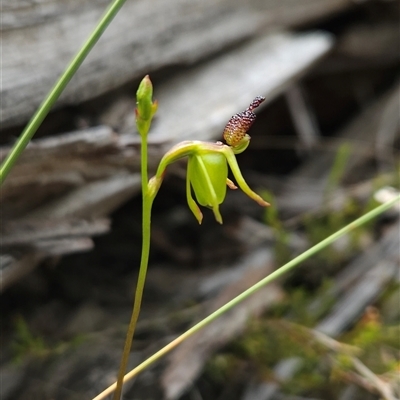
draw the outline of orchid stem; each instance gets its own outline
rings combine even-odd
[[[147,136],[147,132],[143,132],[141,144],[141,167],[142,189],[142,247],[141,260],[135,295],[131,318],[129,324],[124,347],[119,370],[113,400],[120,400],[122,392],[123,382],[124,377],[127,367],[132,344],[135,331],[140,312],[149,258],[151,227],[151,211],[153,202],[155,195],[150,195],[148,188],[148,165]]]

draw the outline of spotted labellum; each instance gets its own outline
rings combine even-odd
[[[203,216],[197,204],[211,208],[217,221],[222,224],[222,218],[219,210],[219,206],[225,198],[227,185],[230,189],[237,189],[236,185],[228,178],[228,164],[232,172],[238,186],[251,198],[262,206],[270,206],[260,196],[250,189],[243,177],[234,155],[244,151],[249,146],[250,136],[246,133],[255,120],[256,116],[253,112],[265,99],[257,96],[246,110],[233,116],[229,121],[224,129],[223,136],[227,144],[220,142],[185,141],[176,145],[167,152],[161,160],[155,176],[149,181],[149,195],[155,196],[162,182],[166,167],[180,158],[188,157],[188,165],[186,179],[186,190],[188,205],[200,224]],[[195,195],[197,202],[193,199],[192,190]]]
[[[252,111],[259,106],[266,98],[259,96],[256,97],[245,111],[238,113],[231,117],[226,126],[223,133],[223,137],[226,143],[232,147],[235,151],[237,153],[245,150],[249,143],[250,137],[247,133],[250,128],[256,119],[256,114]],[[241,146],[245,146],[243,150]]]

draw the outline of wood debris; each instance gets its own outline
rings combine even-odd
[[[124,113],[118,115],[127,122],[121,122],[127,131],[118,135],[111,127],[104,125],[36,140],[30,144],[2,187],[1,195],[4,224],[23,218],[41,221],[38,226],[48,224],[65,223],[66,218],[79,218],[86,220],[106,217],[140,190],[140,176],[138,172],[140,163],[139,138],[133,134],[133,110],[124,106]],[[157,89],[157,98],[161,105],[150,136],[150,166],[153,171],[164,151],[177,142],[188,139],[207,140],[218,139],[227,120],[251,98],[261,93],[270,101],[285,90],[293,81],[303,74],[332,47],[333,42],[330,36],[321,32],[305,34],[272,34],[254,41],[171,80]],[[54,243],[42,244],[39,249],[49,255],[80,251],[92,248],[92,242],[69,240],[67,235],[57,251],[48,251]],[[9,148],[2,148],[1,153],[3,160]],[[103,120],[112,123],[113,118],[108,115]]]
[[[291,26],[305,24],[341,11],[352,6],[351,0],[286,0],[284,5],[274,0],[260,2],[256,0],[247,1],[245,6],[239,1],[222,0],[214,1],[195,0],[190,3],[175,0],[168,3],[156,0],[150,8],[146,0],[125,3],[122,11],[118,14],[61,97],[58,106],[78,103],[102,94],[143,75],[143,71],[159,70],[165,66],[190,64],[257,35],[260,31],[269,29],[282,30]],[[23,2],[5,2],[2,13],[3,49],[4,62],[1,95],[3,99],[1,112],[3,127],[25,122],[34,111],[50,88],[103,14],[106,4],[103,0],[99,0],[88,3],[73,2],[67,6],[62,0],[28,5]]]

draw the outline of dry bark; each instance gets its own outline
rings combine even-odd
[[[337,135],[339,139],[336,146],[328,148],[313,156],[299,168],[285,181],[283,189],[279,196],[279,206],[282,210],[297,214],[322,208],[325,199],[329,176],[338,150],[343,143],[347,143],[350,147],[351,154],[346,163],[341,179],[343,180],[350,176],[362,163],[373,157],[376,144],[379,140],[379,135],[382,128],[382,123],[388,124],[383,117],[387,108],[399,110],[400,83],[396,83],[390,90],[367,107]],[[399,118],[397,114],[393,116],[395,120],[395,132],[399,133],[397,122]],[[340,191],[338,187],[335,198],[340,198]]]
[[[76,235],[73,229],[63,235],[55,235],[64,226],[72,227],[77,220],[81,223],[89,220],[96,224],[140,190],[139,157],[139,137],[133,134],[133,99],[128,99],[129,107],[122,101],[122,112],[116,111],[124,125],[126,133],[117,134],[108,126],[100,126],[33,141],[24,152],[2,187],[1,196],[4,228],[12,238],[21,232],[14,227],[21,226],[23,220],[34,220],[36,228],[30,242],[22,245],[50,256],[89,249],[93,246],[90,236],[107,231],[107,226],[101,231]],[[245,108],[256,95],[264,95],[269,102],[306,73],[333,45],[331,36],[319,31],[307,34],[272,34],[256,40],[167,82],[155,90],[160,106],[149,140],[150,168],[154,169],[164,151],[176,142],[187,139],[207,140],[219,138],[226,122],[231,115]],[[17,247],[20,255],[15,262],[26,253],[21,250],[21,243],[10,243],[9,247]],[[54,226],[54,236],[43,237],[48,232],[46,223]],[[114,118],[109,113],[104,118],[104,123]],[[4,147],[1,152],[2,159],[9,149]]]
[[[166,2],[162,0],[131,0],[125,4],[60,98],[58,105],[75,104],[100,95],[131,80],[166,66],[192,63],[256,35],[263,29],[281,29],[310,22],[333,14],[351,6],[353,2],[349,0],[287,0],[283,1],[197,0],[173,0]],[[80,46],[90,34],[109,2],[105,0],[80,1],[76,0],[59,0],[32,2],[7,0],[2,2],[2,53],[1,122],[3,127],[23,123],[34,111]]]

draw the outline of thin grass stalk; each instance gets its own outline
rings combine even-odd
[[[124,383],[135,377],[141,372],[175,348],[184,341],[196,333],[216,319],[246,299],[251,295],[266,285],[279,278],[301,263],[333,243],[341,237],[375,218],[392,207],[398,202],[400,202],[400,194],[397,197],[379,206],[360,217],[293,259],[230,301],[188,330],[133,369],[124,378]],[[116,387],[115,383],[91,400],[101,400],[114,391]]]
[[[114,0],[109,6],[105,12],[89,37],[75,56],[70,62],[65,70],[54,85],[46,97],[28,123],[8,155],[3,162],[0,169],[0,184],[1,186],[15,163],[30,141],[56,101],[59,97],[71,79],[99,39],[107,27],[124,4],[126,0]]]

